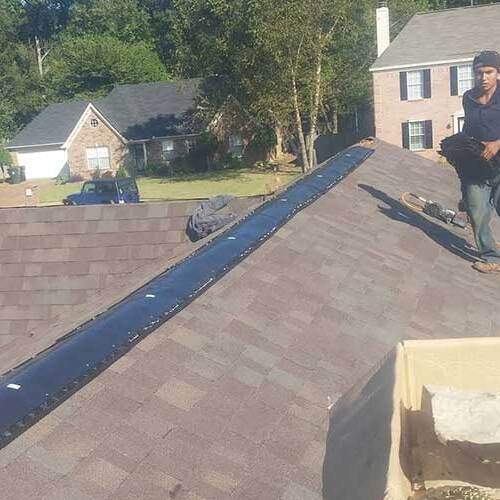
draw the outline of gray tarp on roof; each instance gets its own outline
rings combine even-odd
[[[195,100],[199,93],[200,79],[191,79],[172,82],[166,82],[116,86],[108,96],[94,103],[96,106],[121,134],[129,140],[149,139],[153,137],[163,137],[171,135],[180,135],[193,133],[189,114],[195,107]]]
[[[77,123],[85,109],[89,103],[86,101],[73,101],[64,103],[52,104],[47,107],[26,126],[20,131],[8,145],[9,148],[24,146],[50,144],[60,144],[64,143]]]
[[[451,9],[435,12],[418,14],[414,16],[386,50],[376,61],[372,66],[373,70],[389,67],[472,58],[477,52],[487,49],[500,50],[500,3],[482,6]]]

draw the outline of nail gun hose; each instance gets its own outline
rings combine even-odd
[[[423,212],[424,207],[418,204],[413,201],[411,201],[411,199],[415,199],[425,203],[425,200],[424,200],[418,196],[410,192],[406,192],[402,194],[400,198],[400,202],[405,206],[410,209],[417,212]]]

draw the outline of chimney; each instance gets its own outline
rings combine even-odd
[[[387,6],[387,1],[379,0],[378,3],[378,7],[376,10],[377,43],[377,55],[379,56],[386,50],[390,43],[390,31],[389,14],[389,10]]]

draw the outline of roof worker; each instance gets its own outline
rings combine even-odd
[[[473,65],[475,80],[475,87],[464,94],[463,99],[463,106],[465,114],[464,133],[480,141],[485,146],[481,156],[486,160],[490,160],[500,153],[500,55],[495,51],[483,51],[474,58]],[[484,182],[462,181],[462,191],[466,207],[472,226],[476,243],[481,259],[473,264],[474,269],[483,273],[500,273],[500,251],[493,236],[490,223],[494,208],[495,193],[500,182],[498,177]]]

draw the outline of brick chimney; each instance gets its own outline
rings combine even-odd
[[[379,0],[378,3],[378,7],[376,10],[376,17],[377,39],[377,55],[379,56],[386,50],[390,43],[390,29],[389,14],[389,10],[387,6],[387,1]]]

